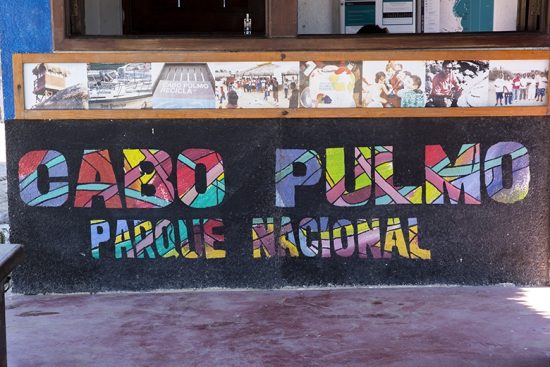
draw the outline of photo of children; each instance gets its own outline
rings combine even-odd
[[[545,105],[547,102],[548,70],[549,64],[548,60],[523,60],[519,62],[516,60],[496,60],[490,61],[489,84],[489,106],[524,106]]]
[[[328,62],[309,61],[305,62],[300,62],[300,88],[299,103],[300,107],[311,108],[352,108],[361,106],[361,62],[353,61],[342,61]]]
[[[375,108],[388,107],[402,107],[406,108],[417,107],[424,107],[426,103],[424,87],[425,73],[425,63],[422,61],[393,61],[363,61],[363,71],[362,76],[363,96],[362,105],[365,107]]]
[[[64,109],[71,110],[88,109],[89,105],[89,94],[87,84],[87,64],[83,63],[40,63],[36,64],[24,64],[24,69],[25,109]]]
[[[426,62],[426,107],[477,107],[488,106],[488,85],[489,63],[488,61],[473,60],[469,61],[449,60],[431,61]]]
[[[215,81],[216,103],[216,108],[298,108],[297,104],[292,100],[292,86],[298,84],[299,62],[243,62],[227,63],[222,62],[218,63],[207,63],[214,76]]]

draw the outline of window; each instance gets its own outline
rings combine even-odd
[[[467,48],[530,48],[547,47],[549,43],[548,1],[538,0],[493,0],[497,4],[517,2],[516,23],[517,32],[487,32],[466,34],[432,33],[412,35],[393,32],[381,35],[341,35],[344,20],[336,18],[335,14],[346,14],[344,10],[339,12],[340,1],[328,0],[146,0],[52,0],[55,49],[61,51],[111,50],[116,51],[164,50],[209,51],[256,51],[365,50]],[[373,0],[383,4],[381,15],[374,15],[374,24],[379,16],[383,25],[392,28],[412,20],[414,25],[406,24],[411,30],[427,32],[426,23],[422,29],[421,6],[429,0],[417,0],[413,9],[413,18],[404,9],[412,1]],[[242,37],[243,16],[247,12],[252,16],[253,37]],[[101,18],[101,12],[108,12],[112,18],[119,17],[119,22],[99,24],[96,19]],[[348,0],[368,7],[374,1]],[[101,7],[102,3],[117,7],[118,11],[109,10],[107,5]],[[311,24],[323,24],[324,29],[316,30]],[[368,13],[362,21],[369,23]],[[357,15],[349,12],[350,19]],[[480,0],[454,0],[475,2]]]
[[[265,5],[261,2],[249,0],[96,0],[85,0],[81,2],[76,2],[75,15],[84,20],[77,31],[82,35],[210,35],[243,35],[243,19],[247,13],[252,22],[252,32],[263,36],[265,32]]]

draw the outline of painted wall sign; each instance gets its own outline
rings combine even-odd
[[[24,292],[54,292],[202,287],[269,287],[340,284],[416,284],[439,283],[478,284],[509,282],[540,285],[548,280],[548,156],[548,121],[544,118],[512,118],[484,119],[436,121],[427,119],[361,120],[261,120],[56,121],[19,121],[7,124],[10,207],[13,240],[27,245],[28,260],[15,275],[17,289]]]

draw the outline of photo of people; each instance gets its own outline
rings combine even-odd
[[[216,108],[298,108],[298,84],[299,62],[241,62],[229,63],[221,62],[219,63],[207,63],[214,76],[215,84]]]
[[[473,60],[469,61],[444,60],[442,61],[430,61],[426,62],[426,107],[477,107],[488,106],[488,85],[489,63],[488,61]]]
[[[154,83],[151,63],[137,63],[119,64],[93,63],[88,65],[87,76],[88,74],[89,103],[90,109],[141,109],[152,108],[152,103],[153,87]]]
[[[342,61],[328,62],[308,61],[306,62],[300,62],[300,88],[299,103],[300,107],[311,108],[352,108],[361,106],[361,61]]]
[[[490,61],[489,84],[489,106],[522,106],[545,105],[547,101],[548,75],[548,60],[523,60],[518,62],[517,60],[500,60],[496,61]]]
[[[362,106],[371,108],[392,107],[402,107],[406,108],[421,107],[425,107],[426,101],[424,86],[425,74],[425,63],[422,61],[393,61],[363,61],[363,71],[362,75],[363,97]]]
[[[88,102],[89,96],[87,84],[87,64],[83,63],[40,63],[36,64],[24,64],[25,109],[88,109],[89,104]]]

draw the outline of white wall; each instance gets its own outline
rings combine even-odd
[[[495,0],[494,8],[494,12],[493,31],[516,31],[516,25],[518,9],[518,0]]]
[[[340,0],[298,0],[298,34],[334,34],[339,33],[339,10]]]
[[[85,0],[85,11],[86,33],[88,35],[122,35],[123,29],[123,17],[121,0]]]

